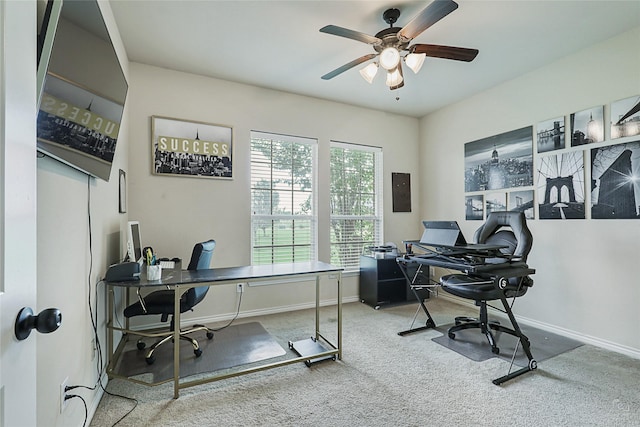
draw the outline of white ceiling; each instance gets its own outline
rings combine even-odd
[[[110,4],[130,60],[151,65],[401,114],[418,117],[533,70],[562,57],[631,29],[640,25],[640,1],[553,0],[539,1],[513,0],[457,0],[459,8],[414,39],[412,43],[429,43],[480,49],[478,57],[470,63],[428,57],[420,73],[415,76],[409,69],[405,73],[405,87],[391,92],[385,85],[383,76],[379,74],[370,86],[357,72],[365,64],[355,67],[328,81],[321,80],[321,76],[356,58],[374,52],[372,46],[349,39],[318,32],[321,27],[332,24],[372,35],[389,26],[382,19],[383,12],[390,7],[400,8],[401,14],[396,26],[402,27],[425,7],[430,1],[327,1],[300,0],[294,1],[112,0]],[[614,66],[610,64],[585,64],[585,66]]]

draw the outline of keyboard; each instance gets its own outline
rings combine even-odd
[[[168,261],[160,261],[159,264],[162,268],[163,269],[174,269],[175,267],[175,262],[170,260],[166,260]]]

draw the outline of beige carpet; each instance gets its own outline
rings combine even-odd
[[[400,337],[397,332],[407,328],[415,311],[415,304],[376,310],[358,302],[344,306],[344,357],[340,362],[326,361],[308,368],[302,363],[182,390],[180,398],[173,400],[172,384],[148,387],[119,380],[110,381],[107,390],[138,399],[137,406],[118,426],[552,426],[640,426],[640,361],[588,345],[584,345],[541,362],[538,369],[500,386],[492,385],[491,380],[505,373],[510,363],[497,358],[476,362],[432,341],[441,334],[434,329]],[[255,318],[285,349],[287,341],[307,338],[313,327],[313,310]],[[132,402],[105,394],[93,418],[91,426],[111,426],[134,406]],[[462,307],[442,299],[429,301],[429,308],[438,325],[450,323],[456,314],[476,315],[471,307]],[[333,311],[327,307],[322,329],[336,323]]]

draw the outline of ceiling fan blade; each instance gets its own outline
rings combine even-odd
[[[416,44],[410,47],[410,52],[413,53],[419,54],[423,53],[430,57],[435,57],[454,60],[469,62],[473,61],[479,52],[477,49],[472,49],[448,46],[427,44]]]
[[[376,54],[368,54],[352,61],[320,77],[324,80],[328,80],[352,68],[377,56]]]
[[[333,25],[328,25],[318,30],[321,32],[347,38],[366,43],[372,45],[376,45],[382,43],[382,40],[376,37],[363,33],[356,31]]]
[[[407,42],[415,38],[425,30],[458,8],[458,4],[452,0],[435,0],[431,3],[407,24],[402,29],[397,35],[398,39],[404,42]]]

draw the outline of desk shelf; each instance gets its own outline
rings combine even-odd
[[[360,260],[359,295],[362,302],[376,309],[386,306],[416,302],[415,296],[411,290],[408,282],[397,264],[395,257],[388,257],[379,259],[365,255],[361,255]],[[423,272],[418,283],[428,283],[428,272]],[[426,300],[430,294],[426,291],[418,291],[421,298]]]

